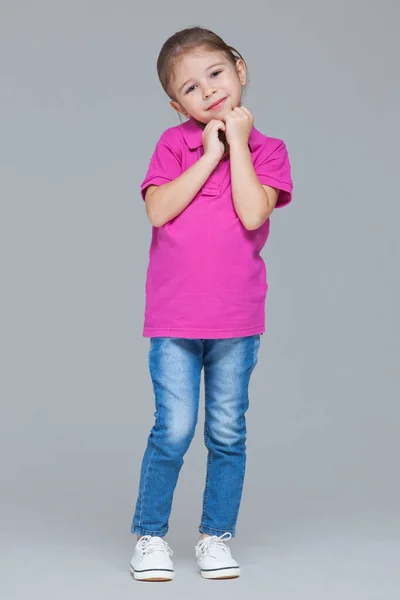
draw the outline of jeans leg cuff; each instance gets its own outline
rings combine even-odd
[[[203,533],[211,535],[215,535],[220,536],[225,533],[231,533],[232,538],[236,537],[235,536],[235,529],[223,529],[225,530],[208,527],[209,526],[200,525],[199,530],[200,533]]]
[[[150,535],[153,536],[164,537],[168,531],[168,528],[158,531],[153,531],[147,530],[137,526],[132,526],[131,528],[131,532],[140,536]]]

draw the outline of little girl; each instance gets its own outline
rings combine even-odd
[[[248,389],[250,377],[257,362],[261,336],[265,331],[266,268],[260,253],[268,237],[272,210],[291,202],[292,184],[288,154],[284,142],[264,135],[254,128],[252,114],[242,103],[242,93],[246,84],[247,68],[241,55],[214,33],[195,26],[176,33],[165,42],[158,57],[157,68],[160,81],[174,109],[186,117],[186,121],[165,131],[158,141],[141,189],[147,215],[153,227],[146,284],[146,301],[143,336],[150,338],[149,367],[155,396],[156,420],[149,436],[142,463],[138,497],[131,530],[138,538],[129,568],[135,579],[151,581],[174,579],[172,550],[163,538],[167,532],[174,490],[197,424],[201,373],[204,367],[205,399],[204,439],[208,452],[203,507],[195,553],[201,576],[211,579],[226,579],[240,576],[240,567],[225,542],[234,536],[244,481],[246,458],[246,428],[245,413],[249,406]]]

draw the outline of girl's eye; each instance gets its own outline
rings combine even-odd
[[[222,71],[223,70],[217,70],[213,72],[212,72],[210,76],[214,78],[218,76]],[[185,94],[187,94],[194,90],[196,86],[195,85],[191,85],[186,91]]]

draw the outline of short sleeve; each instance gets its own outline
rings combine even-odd
[[[182,173],[182,151],[180,147],[173,147],[171,139],[168,139],[168,129],[160,138],[152,155],[145,178],[140,187],[142,197],[144,201],[146,190],[150,185],[162,185],[175,179]],[[178,146],[175,142],[174,146]]]
[[[289,158],[286,146],[284,142],[280,140],[276,140],[277,144],[272,150],[266,144],[264,151],[255,165],[255,170],[261,184],[270,186],[279,189],[280,191],[276,205],[276,208],[289,204],[292,198],[292,191],[293,187],[291,175],[291,170]]]

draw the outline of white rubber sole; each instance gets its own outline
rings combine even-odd
[[[175,571],[165,570],[159,569],[155,570],[135,571],[135,570],[130,563],[130,571],[135,580],[142,581],[171,581],[175,576]]]
[[[203,570],[200,570],[202,577],[208,579],[227,579],[236,578],[240,576],[240,567],[233,567],[231,568],[220,569],[207,571]]]

